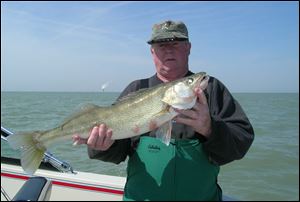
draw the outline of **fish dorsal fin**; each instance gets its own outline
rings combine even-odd
[[[138,91],[131,92],[128,94],[118,99],[117,102],[123,102],[134,97],[143,93],[144,92],[148,91],[150,89],[148,88],[141,88],[143,89],[139,89]]]
[[[80,105],[80,110],[83,111],[88,111],[94,109],[99,108],[99,106],[91,103],[86,103],[88,104],[84,104]]]
[[[90,112],[90,111],[95,109],[102,108],[94,104],[89,103],[87,104],[81,104],[76,111],[66,118],[63,122],[65,124],[71,120],[77,117],[82,114]]]

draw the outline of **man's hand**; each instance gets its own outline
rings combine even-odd
[[[92,130],[88,138],[82,138],[77,134],[76,134],[72,137],[74,142],[74,145],[85,144],[87,144],[89,148],[97,150],[104,151],[108,149],[114,142],[115,141],[111,139],[112,135],[112,130],[107,128],[108,127],[104,124],[100,124],[100,126],[95,126]]]
[[[195,90],[195,92],[198,98],[196,103],[192,109],[182,110],[176,109],[174,110],[180,114],[174,119],[177,123],[181,123],[193,127],[195,131],[199,133],[208,138],[210,136],[211,132],[211,119],[207,102],[207,100],[202,90],[200,88]],[[180,116],[183,115],[185,116]]]

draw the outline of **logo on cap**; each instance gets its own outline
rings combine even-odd
[[[171,21],[169,21],[165,22],[162,26],[162,29],[169,29],[170,24],[171,26]]]

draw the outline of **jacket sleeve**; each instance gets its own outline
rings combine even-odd
[[[204,150],[208,153],[210,160],[219,165],[223,165],[230,162],[234,160],[240,159],[246,154],[254,139],[254,133],[253,128],[250,122],[245,113],[240,105],[233,97],[226,87],[218,80],[212,77],[210,81],[206,92],[207,94],[209,107],[211,116],[212,126],[212,131],[211,135],[203,145]]]
[[[124,139],[116,140],[113,144],[108,150],[104,151],[95,150],[88,147],[88,155],[90,159],[96,159],[101,160],[106,162],[110,162],[118,164],[126,159],[127,155],[131,152],[131,140],[129,137],[128,139]],[[140,83],[138,80],[129,84],[121,94],[117,100],[118,100],[123,97],[130,93],[135,91],[140,88]]]

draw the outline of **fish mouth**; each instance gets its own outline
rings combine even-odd
[[[198,80],[197,85],[197,86],[203,90],[205,90],[208,84],[208,81],[210,77],[208,75],[204,75],[201,79]]]
[[[204,75],[204,76],[198,78],[196,82],[195,82],[193,86],[195,87],[192,89],[196,90],[194,89],[199,89],[199,88],[203,90],[206,89],[207,85],[208,85],[208,81],[210,77],[208,75]]]

